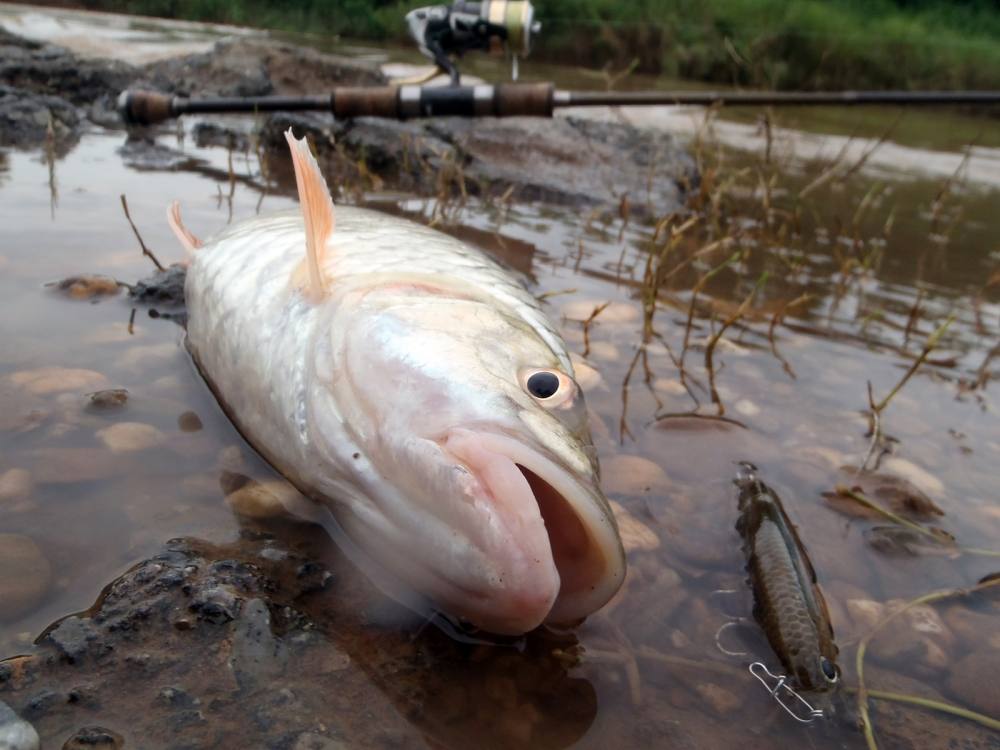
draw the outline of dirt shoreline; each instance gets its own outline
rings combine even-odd
[[[686,190],[697,181],[693,160],[671,135],[621,123],[572,118],[485,120],[454,118],[401,122],[365,118],[336,122],[331,115],[276,113],[261,117],[208,117],[197,120],[194,132],[199,143],[244,149],[252,145],[283,157],[285,145],[281,133],[288,127],[309,135],[334,178],[351,185],[371,174],[387,187],[427,196],[449,192],[600,208],[615,213],[625,203],[635,217],[657,218],[679,207]],[[375,64],[268,40],[235,38],[218,41],[210,52],[186,55],[137,66],[116,60],[84,59],[61,47],[25,39],[0,29],[0,147],[36,148],[52,142],[64,152],[90,127],[123,129],[115,108],[118,93],[126,88],[143,88],[181,95],[228,96],[296,95],[326,90],[336,85],[384,85],[388,81]],[[128,132],[131,156],[164,133],[175,134],[175,125],[167,124],[158,129],[133,129]]]

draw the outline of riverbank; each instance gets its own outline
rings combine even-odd
[[[562,117],[552,120],[517,118],[477,120],[446,118],[397,122],[370,118],[336,121],[330,113],[273,113],[254,118],[200,118],[191,129],[196,141],[266,158],[273,153],[284,166],[287,148],[283,133],[290,126],[300,135],[308,134],[329,178],[345,193],[359,193],[378,185],[446,200],[476,195],[486,200],[542,201],[618,215],[626,202],[632,216],[653,219],[680,207],[685,191],[698,180],[692,158],[670,133],[638,128],[622,122],[602,122],[586,118]],[[234,37],[221,40],[208,50],[137,65],[105,58],[84,58],[62,47],[24,38],[0,29],[0,143],[0,147],[47,147],[65,153],[92,124],[111,129],[123,128],[115,106],[119,92],[129,87],[179,94],[195,91],[208,96],[299,96],[331,85],[366,86],[385,84],[388,80],[376,64],[261,38]],[[123,155],[136,168],[144,169],[185,162],[184,152],[153,141],[157,129],[132,128]],[[175,132],[169,124],[158,132]]]
[[[968,0],[964,2],[881,0],[863,3],[850,0],[708,0],[696,3],[686,0],[548,0],[536,4],[543,28],[532,56],[546,61],[587,60],[598,68],[605,63],[619,70],[635,63],[636,71],[710,82],[781,89],[890,88],[917,89],[1000,88],[1000,12],[986,0]],[[407,40],[403,14],[412,7],[430,4],[428,0],[336,0],[332,2],[297,0],[277,6],[258,0],[87,0],[69,5],[147,15],[228,23],[365,40]]]

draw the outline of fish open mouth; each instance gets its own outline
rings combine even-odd
[[[512,613],[521,624],[508,628],[527,630],[542,622],[575,622],[600,608],[617,590],[624,576],[624,556],[614,520],[598,488],[590,487],[548,456],[512,437],[455,428],[442,443],[442,448],[473,473],[502,531],[495,553],[500,560],[515,562],[508,566],[515,579],[504,583],[509,590],[520,594],[509,597]],[[500,595],[496,605],[503,608],[505,601]],[[512,611],[523,608],[523,617]],[[524,625],[534,619],[530,628]]]

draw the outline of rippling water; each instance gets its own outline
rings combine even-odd
[[[461,747],[770,747],[788,742],[814,747],[861,746],[849,693],[831,719],[799,727],[746,671],[753,659],[781,668],[753,624],[735,523],[734,461],[751,460],[782,497],[808,549],[829,603],[847,686],[856,684],[854,657],[858,641],[885,612],[883,603],[970,584],[1000,568],[997,557],[923,546],[902,550],[875,544],[872,529],[886,524],[824,494],[849,483],[869,449],[866,382],[880,399],[902,378],[933,331],[954,316],[937,349],[886,408],[882,419],[889,449],[878,471],[911,481],[944,512],[930,523],[949,531],[963,548],[1000,550],[1000,508],[995,490],[1000,443],[992,376],[1000,360],[1000,238],[997,189],[974,180],[859,173],[817,189],[786,243],[764,242],[703,285],[692,305],[692,288],[727,255],[710,254],[670,277],[659,289],[650,338],[643,336],[642,280],[649,252],[663,245],[649,227],[549,206],[466,204],[447,228],[522,270],[578,355],[609,496],[618,504],[629,551],[630,576],[611,604],[572,633],[538,632],[512,647],[455,644],[377,593],[320,532],[305,526],[238,521],[225,502],[219,475],[234,471],[263,480],[279,480],[248,448],[217,406],[183,348],[183,329],[118,296],[92,303],[64,298],[45,284],[79,272],[102,273],[130,282],[151,272],[122,214],[118,198],[123,192],[146,243],[166,262],[182,257],[163,217],[168,200],[183,198],[186,225],[203,237],[233,220],[294,205],[292,185],[263,182],[254,157],[233,159],[238,180],[230,197],[226,151],[180,144],[187,159],[166,170],[132,168],[118,155],[123,135],[95,130],[51,167],[41,152],[0,152],[0,473],[21,483],[0,500],[0,530],[14,554],[36,560],[0,614],[0,657],[31,651],[34,637],[58,617],[88,608],[105,584],[179,535],[223,544],[238,538],[241,528],[264,529],[328,562],[342,584],[308,605],[330,657],[346,653],[335,684],[317,676],[308,715],[335,723],[351,745]],[[870,687],[933,697],[996,715],[996,695],[982,666],[998,662],[996,600],[947,601],[894,622],[870,647],[865,671]],[[997,735],[967,721],[875,700],[874,724],[886,747],[998,747]],[[143,686],[124,683],[120,701],[92,713],[127,736],[130,747],[147,747],[128,727]],[[823,173],[823,163],[795,160],[782,171],[775,206]],[[713,372],[720,407],[711,400],[704,347],[768,271],[746,312],[714,347]],[[86,392],[124,386],[131,394],[125,410],[102,412],[86,408]],[[434,204],[420,197],[373,194],[373,206],[428,217]],[[760,193],[749,191],[726,204],[750,225],[759,220]],[[756,154],[727,150],[726,175],[760,167]],[[273,685],[309,692],[300,674],[275,675]],[[145,425],[119,442],[111,429],[122,422]],[[191,675],[192,689],[212,690],[211,672]],[[64,729],[42,722],[38,728],[55,743]],[[336,721],[324,713],[325,689],[336,706]],[[744,617],[720,636],[730,656],[715,643],[720,626]],[[850,257],[873,260],[870,269],[844,262]],[[685,383],[677,366],[686,337]],[[611,303],[585,328],[583,321],[606,301]]]

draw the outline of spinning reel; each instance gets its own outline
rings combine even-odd
[[[514,79],[516,80],[518,57],[529,54],[532,35],[540,32],[541,24],[534,20],[534,8],[529,0],[483,0],[479,2],[456,1],[451,5],[430,6],[413,10],[405,16],[409,29],[423,54],[432,59],[439,69],[450,75],[452,85],[459,85],[460,75],[454,60],[468,51],[479,50],[501,55],[504,51],[512,57]]]

